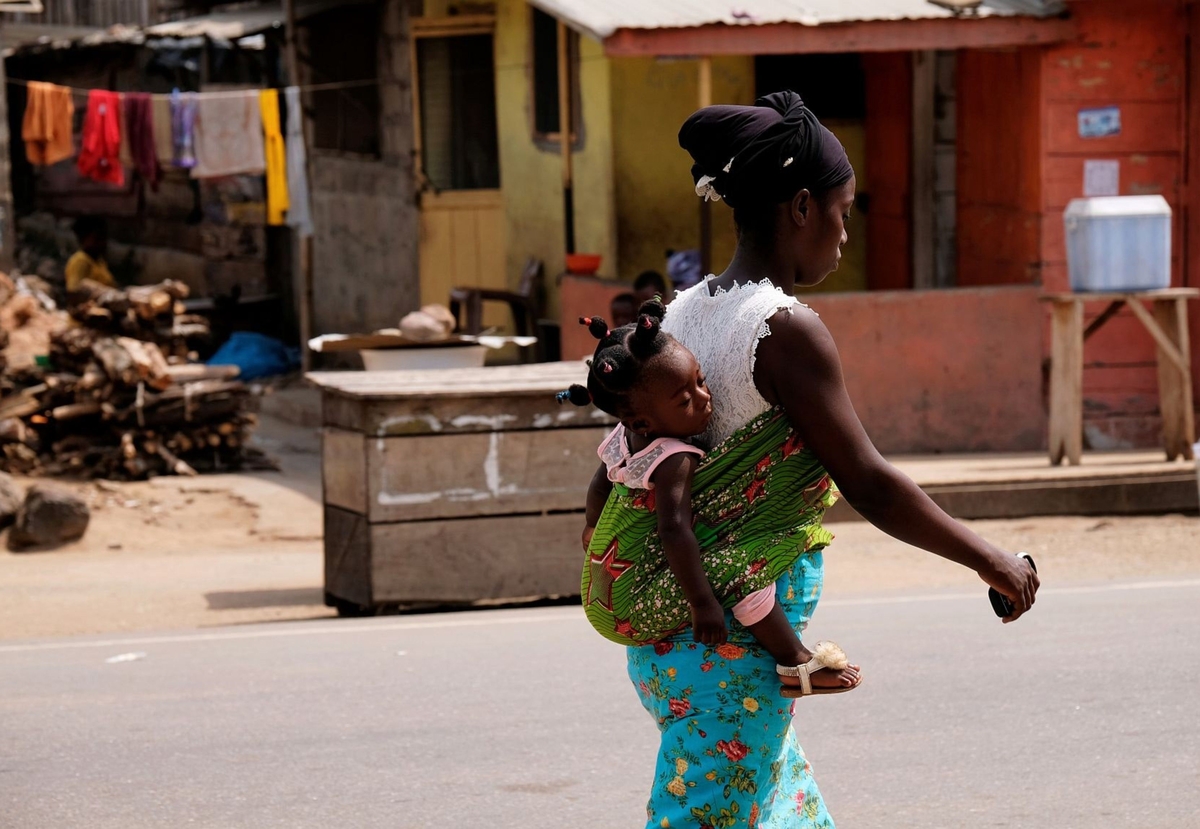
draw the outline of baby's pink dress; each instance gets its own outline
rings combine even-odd
[[[606,467],[609,480],[632,489],[649,490],[654,488],[653,475],[660,464],[672,455],[681,454],[705,455],[703,450],[684,441],[672,438],[658,438],[644,449],[636,453],[630,451],[626,428],[619,423],[610,435],[603,441],[598,450],[599,457]],[[772,585],[747,596],[732,608],[733,615],[742,625],[749,626],[761,621],[767,616],[774,605],[776,588]]]

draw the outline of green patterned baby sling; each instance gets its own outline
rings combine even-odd
[[[781,410],[774,409],[753,420],[703,457],[693,480],[693,528],[701,550],[705,573],[723,607],[730,608],[752,593],[774,583],[801,555],[825,548],[834,537],[821,525],[824,513],[837,499],[836,488],[816,457],[806,447]],[[615,483],[587,551],[580,590],[588,620],[602,636],[624,645],[643,645],[661,640],[691,624],[688,604],[668,564],[658,532],[653,490],[632,489]]]

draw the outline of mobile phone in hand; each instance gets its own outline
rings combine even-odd
[[[1013,605],[1009,599],[1001,594],[994,588],[989,588],[988,595],[993,609],[997,616],[1002,619],[1011,615],[1014,611]],[[1033,569],[1037,573],[1037,568],[1033,558],[1026,552],[1018,553],[1018,557],[1025,559]]]

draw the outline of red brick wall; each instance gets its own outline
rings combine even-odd
[[[1068,290],[1063,210],[1071,199],[1082,196],[1084,159],[1116,159],[1121,164],[1120,191],[1122,195],[1163,194],[1175,212],[1173,240],[1174,285],[1184,284],[1185,206],[1181,200],[1184,174],[1188,19],[1182,0],[1144,0],[1135,4],[1118,0],[1089,0],[1069,6],[1080,26],[1080,40],[1044,50],[1041,73],[1043,148],[1043,168],[1041,250],[1043,284],[1047,290]],[[1085,423],[1090,442],[1100,445],[1154,445],[1160,440],[1154,346],[1150,336],[1126,310],[1090,339],[1085,349]],[[1078,135],[1077,116],[1080,109],[1110,106],[1121,108],[1121,133],[1111,137],[1083,138]],[[1104,309],[1099,303],[1089,307],[1089,320]],[[1198,333],[1193,328],[1193,352],[1200,352]]]
[[[870,290],[904,289],[912,286],[912,257],[910,235],[911,194],[912,102],[911,59],[909,53],[863,53],[867,111],[865,128],[866,180],[870,201],[866,223],[867,243],[867,283]]]

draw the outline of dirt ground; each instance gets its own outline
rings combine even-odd
[[[14,554],[0,547],[0,640],[139,630],[162,630],[332,616],[323,603],[318,433],[265,417],[256,442],[282,461],[282,472],[161,479],[133,484],[95,483],[69,485],[86,495],[94,511],[91,526],[82,541],[52,552]],[[1192,515],[1124,518],[1063,517],[969,522],[977,532],[1008,549],[1033,553],[1046,586],[1200,576],[1200,520]],[[864,522],[831,524],[837,539],[827,554],[827,597],[984,589],[973,573],[894,541]]]

